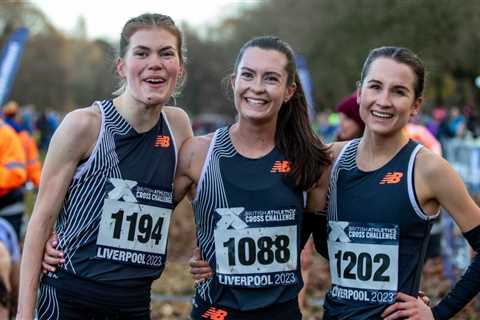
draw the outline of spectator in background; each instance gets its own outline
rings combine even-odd
[[[16,232],[18,238],[20,234],[24,208],[24,198],[23,187],[26,181],[27,176],[26,167],[26,159],[25,152],[20,139],[13,128],[0,119],[0,216],[10,222]]]
[[[0,218],[0,319],[9,319],[9,310],[15,302],[18,279],[18,274],[20,258],[20,248],[16,234],[9,222],[2,218]]]
[[[360,118],[359,107],[357,102],[356,93],[353,93],[352,95],[345,98],[336,106],[336,110],[339,115],[339,124],[337,134],[336,141],[344,141],[353,139],[361,137],[365,128],[365,125],[362,119]]]
[[[427,128],[438,140],[439,136],[440,126],[442,122],[446,117],[447,116],[447,112],[444,107],[439,106],[433,109],[431,118],[430,119],[427,124]]]
[[[36,188],[38,188],[41,174],[41,161],[40,163],[38,148],[35,141],[31,135],[28,129],[24,124],[22,113],[16,102],[12,101],[8,103],[4,109],[4,115],[7,123],[11,124],[17,133],[21,141],[25,151],[26,159],[27,181],[31,183]]]
[[[464,115],[460,113],[460,109],[456,106],[453,106],[450,110],[450,119],[448,124],[450,131],[453,135],[453,137],[457,138],[459,137],[463,137],[463,136],[465,132],[466,122],[465,117]]]

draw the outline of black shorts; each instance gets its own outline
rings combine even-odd
[[[86,280],[74,281],[70,281],[68,286],[54,284],[52,279],[46,280],[44,278],[41,284],[37,301],[37,315],[39,320],[46,319],[59,319],[74,320],[78,319],[111,320],[150,320],[150,291],[143,288],[137,290],[134,288],[125,288],[109,286]]]
[[[286,302],[276,304],[260,309],[246,311],[242,311],[214,304],[209,304],[197,298],[194,302],[191,315],[192,320],[302,320],[302,315],[300,311],[297,298],[291,300]]]

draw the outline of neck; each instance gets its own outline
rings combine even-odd
[[[230,134],[232,142],[238,152],[244,156],[251,158],[260,158],[271,152],[275,145],[276,121],[261,124],[253,123],[249,121],[242,121],[241,119],[231,127]]]
[[[373,133],[366,129],[363,136],[361,139],[358,149],[357,160],[357,164],[360,169],[367,171],[375,170],[383,166],[395,156],[399,151],[409,140],[408,135],[403,132],[403,130],[398,132],[393,135],[385,136]]]
[[[164,106],[160,105],[146,105],[137,101],[137,100],[130,98],[127,95],[123,94],[115,99],[114,98],[113,103],[117,110],[122,116],[136,131],[141,133],[146,132],[153,128],[158,121],[161,112]]]

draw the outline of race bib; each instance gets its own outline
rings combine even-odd
[[[216,261],[216,273],[220,283],[233,286],[252,287],[261,287],[279,285],[292,284],[297,282],[296,274],[298,257],[297,246],[297,225],[269,226],[250,226],[237,216],[234,211],[239,209],[239,214],[243,208],[233,208],[227,210],[231,210],[232,216],[224,214],[222,219],[217,223],[217,227],[214,232]]]
[[[137,186],[136,183],[131,185],[131,188],[135,187],[133,193],[128,189],[123,188],[123,192],[120,188],[113,189],[108,195],[111,199],[105,199],[97,238],[97,258],[122,263],[156,267],[164,264],[171,213],[172,209],[137,203],[138,196],[149,197],[150,203],[154,203],[162,201],[167,203],[168,199],[158,197],[160,191]],[[151,199],[157,196],[156,202]]]
[[[394,302],[398,286],[399,229],[398,225],[387,224],[360,223],[337,221],[329,221],[328,247],[332,285],[330,295],[342,299],[375,303],[390,303]]]

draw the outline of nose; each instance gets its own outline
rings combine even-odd
[[[390,94],[389,89],[388,91],[386,87],[385,89],[381,90],[382,91],[378,94],[376,103],[381,106],[390,106],[391,104]]]
[[[158,70],[163,68],[163,61],[159,55],[153,54],[150,57],[149,62],[148,60],[149,66],[148,64],[149,69]]]
[[[262,77],[255,77],[251,83],[250,84],[250,89],[255,92],[257,93],[259,92],[263,92],[265,89],[265,87],[262,79],[260,78]]]

